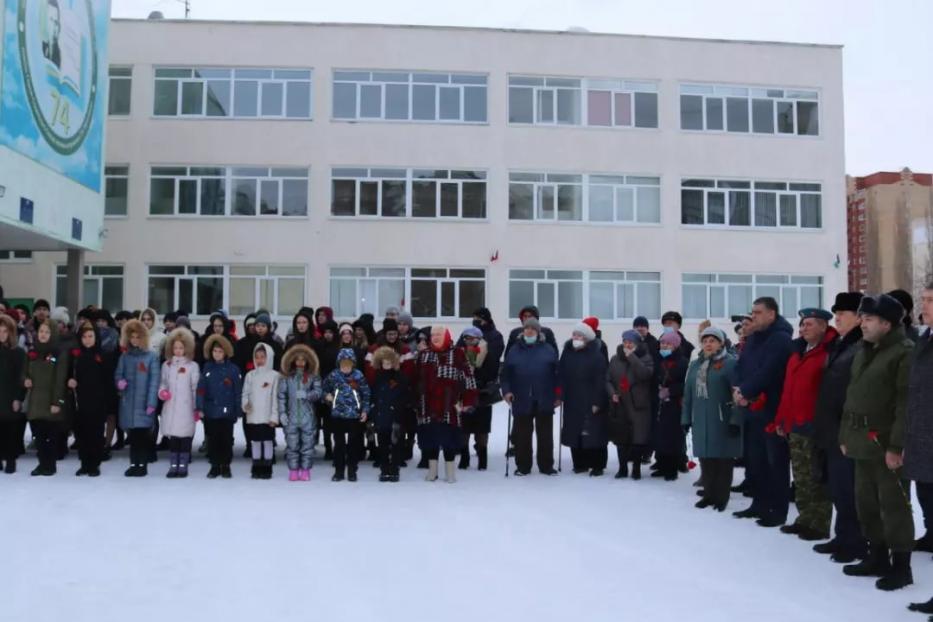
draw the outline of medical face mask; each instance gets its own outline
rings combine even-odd
[[[582,339],[572,339],[572,344],[575,349],[582,349],[585,345],[585,341]]]
[[[660,349],[660,354],[663,358],[667,358],[671,355],[673,351],[669,349],[662,349],[661,351]]]

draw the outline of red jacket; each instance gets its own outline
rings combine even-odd
[[[442,422],[457,427],[461,426],[459,406],[470,408],[476,406],[478,395],[477,388],[472,368],[462,348],[449,347],[439,352],[430,348],[419,353],[416,364],[417,418],[418,424],[423,425],[433,422]]]
[[[828,348],[838,336],[837,330],[830,326],[820,344],[806,352],[806,343],[799,340],[801,344],[788,360],[781,397],[774,424],[783,428],[788,433],[804,425],[812,423],[818,394],[828,354]]]

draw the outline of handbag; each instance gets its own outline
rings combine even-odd
[[[480,389],[479,394],[479,405],[483,407],[491,406],[500,402],[503,400],[499,380],[494,380],[489,382]]]

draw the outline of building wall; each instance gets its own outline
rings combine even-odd
[[[330,265],[475,267],[487,269],[486,302],[501,323],[507,315],[509,268],[547,268],[654,271],[662,274],[661,309],[680,309],[682,272],[772,273],[822,276],[825,302],[845,286],[846,236],[841,49],[834,47],[587,34],[390,26],[129,21],[115,20],[111,32],[111,63],[133,66],[132,113],[128,118],[110,118],[106,161],[130,165],[129,217],[107,219],[104,252],[87,257],[87,262],[125,264],[124,305],[133,309],[146,305],[146,266],[155,263],[307,263],[306,302],[316,307],[328,301]],[[309,217],[296,222],[274,219],[149,217],[149,170],[151,164],[289,165],[310,167]],[[153,78],[155,66],[313,67],[313,121],[153,119]],[[341,220],[330,217],[330,169],[335,165],[477,168],[487,170],[487,219],[480,222],[388,222],[384,219]],[[480,125],[332,121],[331,79],[334,68],[460,71],[488,74],[488,123]],[[661,178],[661,224],[645,226],[524,223],[508,219],[508,174],[510,170],[651,174]],[[508,74],[645,79],[658,81],[659,129],[513,126],[508,121]],[[772,231],[683,227],[680,223],[680,179],[688,176],[821,182],[824,226],[814,230]],[[762,136],[680,130],[679,84],[685,82],[817,88],[820,94],[820,136]],[[6,290],[45,296],[52,295],[55,256],[38,255],[32,264],[0,267]],[[573,321],[549,321],[566,335]],[[614,332],[631,323],[618,320],[607,327]]]

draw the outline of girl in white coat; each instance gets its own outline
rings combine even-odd
[[[185,328],[177,328],[170,333],[165,340],[165,362],[162,366],[159,399],[164,402],[161,417],[161,428],[163,436],[168,438],[171,460],[167,478],[182,478],[187,477],[191,454],[192,441],[197,421],[196,408],[196,394],[200,373],[199,366],[193,361],[195,345],[194,335]]]
[[[268,344],[261,342],[256,344],[253,351],[253,369],[245,376],[242,392],[242,409],[245,414],[245,425],[247,440],[251,443],[252,463],[252,479],[271,479],[272,475],[273,444],[275,433],[275,428],[279,423],[277,397],[277,391],[280,374],[273,369],[274,351]]]

